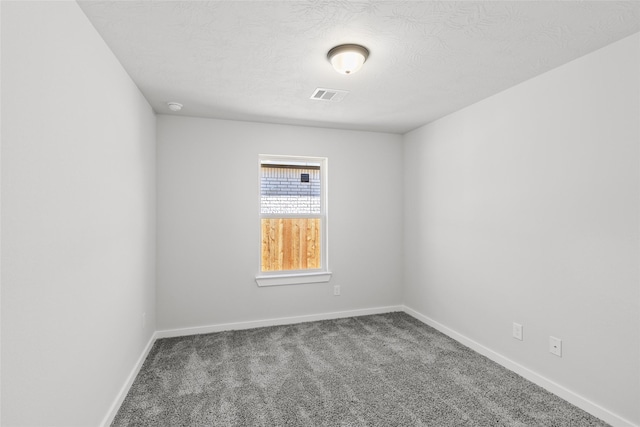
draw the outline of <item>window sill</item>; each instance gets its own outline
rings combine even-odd
[[[293,285],[311,283],[322,283],[330,281],[332,274],[331,272],[316,272],[312,273],[298,273],[274,275],[260,275],[256,276],[256,284],[261,287],[267,286]]]

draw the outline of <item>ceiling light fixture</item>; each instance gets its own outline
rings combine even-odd
[[[169,109],[172,111],[176,112],[181,110],[183,107],[183,105],[179,103],[175,102],[168,102],[167,104]]]
[[[348,75],[357,72],[368,58],[369,53],[368,49],[360,45],[352,44],[345,44],[334,47],[328,52],[327,57],[337,72]]]

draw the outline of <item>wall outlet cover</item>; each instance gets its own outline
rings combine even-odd
[[[520,324],[514,322],[513,325],[513,329],[512,333],[514,338],[519,340],[523,340],[523,326]]]
[[[553,354],[557,356],[562,357],[562,340],[559,338],[555,338],[557,337],[550,336],[549,339],[549,351]]]

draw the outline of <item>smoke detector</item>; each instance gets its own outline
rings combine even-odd
[[[169,109],[174,112],[176,112],[180,111],[183,107],[183,105],[179,103],[175,102],[168,102],[167,104]]]

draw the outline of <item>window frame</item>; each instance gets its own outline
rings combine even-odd
[[[258,218],[257,225],[259,246],[257,251],[258,269],[255,278],[257,285],[261,287],[266,286],[295,285],[310,283],[321,283],[328,282],[333,274],[329,271],[328,226],[328,158],[323,157],[259,154],[258,159],[258,191],[257,204]],[[263,218],[295,218],[300,217],[307,218],[320,216],[320,247],[321,267],[316,269],[268,271],[262,271],[262,235],[261,222]],[[311,163],[320,164],[320,201],[321,211],[319,215],[295,214],[262,214],[261,209],[261,166],[270,162],[277,164],[290,164],[301,163],[301,167]]]

